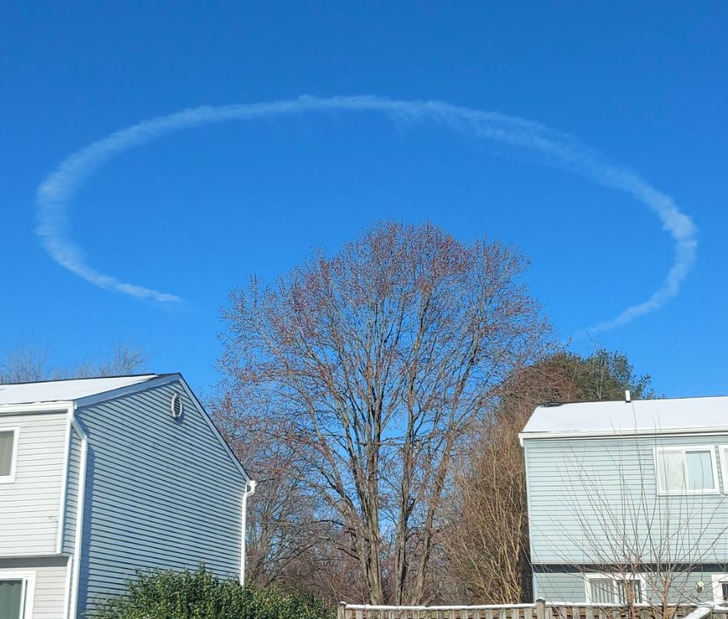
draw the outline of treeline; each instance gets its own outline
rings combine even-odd
[[[6,354],[4,358],[0,358],[0,384],[6,384],[75,378],[82,378],[98,376],[120,376],[146,371],[149,364],[149,357],[142,347],[126,343],[117,343],[110,351],[104,352],[94,357],[88,357],[71,365],[57,364],[53,363],[53,356],[49,347],[31,342],[24,342]]]

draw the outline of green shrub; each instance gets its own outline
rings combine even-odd
[[[103,601],[90,616],[96,619],[331,619],[335,613],[314,597],[305,594],[284,592],[273,587],[261,588],[243,587],[235,580],[220,580],[201,566],[194,572],[187,570],[182,572],[162,571],[138,572],[136,579],[127,582],[126,593]]]

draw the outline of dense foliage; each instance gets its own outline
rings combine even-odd
[[[126,593],[103,602],[91,616],[95,619],[330,619],[334,613],[313,596],[296,593],[290,593],[271,587],[263,588],[243,587],[234,579],[218,579],[201,565],[196,571],[154,571],[137,573],[137,578],[128,582]]]

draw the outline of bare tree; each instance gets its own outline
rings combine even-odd
[[[561,352],[515,372],[498,388],[499,399],[493,415],[487,417],[474,429],[473,438],[459,463],[443,538],[447,559],[446,567],[462,602],[463,598],[474,603],[510,603],[530,600],[531,590],[525,472],[522,451],[517,436],[538,404],[622,398],[625,389],[631,389],[636,397],[652,395],[649,376],[636,376],[626,357],[620,353],[598,350],[587,357]]]
[[[425,598],[439,518],[455,452],[473,419],[490,410],[493,388],[517,368],[541,353],[549,329],[519,280],[526,263],[512,249],[482,240],[466,246],[433,226],[378,225],[330,259],[321,254],[267,288],[255,281],[232,295],[232,306],[223,313],[229,327],[221,365],[233,386],[244,387],[248,398],[240,405],[279,418],[280,439],[293,448],[295,477],[322,501],[359,566],[368,602],[420,602]]]
[[[247,540],[248,562],[247,578],[252,582],[263,586],[276,582],[285,582],[289,572],[298,570],[296,565],[319,537],[314,522],[317,503],[294,473],[296,453],[282,437],[284,432],[279,429],[280,420],[274,416],[256,411],[239,410],[235,403],[246,398],[242,393],[224,392],[220,398],[211,403],[210,410],[229,444],[245,463],[247,471],[258,483],[249,507]]]
[[[499,423],[492,423],[476,435],[470,448],[467,463],[455,473],[454,495],[448,507],[449,525],[444,529],[443,543],[446,549],[447,570],[453,575],[458,598],[448,602],[502,604],[522,602],[530,596],[530,566],[528,560],[528,532],[525,479],[523,474],[522,455],[517,439],[521,418],[509,418]]]
[[[620,587],[618,599],[628,607],[633,618],[639,615],[636,603],[649,604],[651,617],[669,619],[675,615],[678,606],[712,599],[710,583],[697,590],[695,585],[717,568],[725,572],[724,540],[728,530],[723,499],[707,495],[687,496],[659,494],[658,490],[661,464],[654,451],[664,448],[665,443],[657,433],[652,437],[619,438],[620,449],[612,450],[611,475],[605,477],[603,457],[597,464],[593,446],[576,445],[564,454],[565,469],[554,472],[561,478],[574,510],[570,518],[562,518],[558,525],[570,548],[575,549],[589,559],[583,573],[592,578],[591,587],[598,593],[599,578],[593,565],[600,565],[609,576],[617,576]],[[709,465],[692,481],[718,486],[718,478]],[[612,594],[611,581],[606,579],[607,597]],[[714,450],[709,444],[705,450]]]
[[[8,353],[5,359],[0,365],[0,383],[13,383],[39,381],[53,375],[53,370],[48,366],[50,355],[48,348],[24,344]]]
[[[50,349],[46,346],[25,342],[10,352],[0,364],[0,382],[5,384],[97,376],[125,375],[141,371],[148,362],[148,356],[141,348],[125,343],[116,344],[110,353],[96,359],[88,358],[75,366],[65,367],[52,367]]]
[[[70,372],[75,377],[108,376],[116,376],[127,375],[142,371],[149,361],[149,357],[143,349],[127,343],[119,343],[114,346],[112,350],[96,359],[87,359],[76,368]]]

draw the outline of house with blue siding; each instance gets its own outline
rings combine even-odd
[[[664,603],[728,602],[728,397],[712,397],[631,401],[627,393],[624,401],[538,406],[518,437],[524,450],[534,598],[557,602],[606,604],[639,602]]]
[[[194,569],[202,562],[217,576],[244,578],[246,506],[255,486],[180,374],[146,375],[0,385],[0,618],[5,619],[78,619],[99,600],[123,591],[124,583],[139,569]]]

